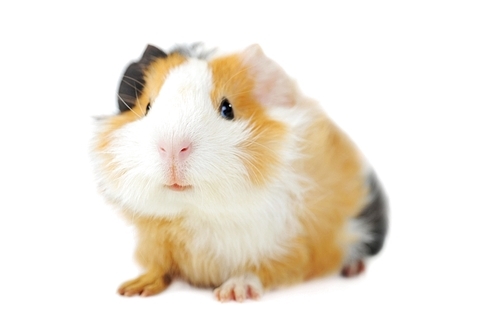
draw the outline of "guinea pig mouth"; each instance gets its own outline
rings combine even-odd
[[[179,192],[191,189],[193,187],[190,185],[180,185],[176,183],[172,185],[165,185],[165,187],[173,191],[175,191]]]

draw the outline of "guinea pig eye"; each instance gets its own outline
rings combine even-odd
[[[234,119],[234,115],[233,108],[230,102],[225,98],[224,98],[221,103],[219,107],[219,110],[222,117],[228,120],[230,120]]]
[[[149,111],[151,108],[151,103],[148,103],[146,109],[145,115],[147,115]]]

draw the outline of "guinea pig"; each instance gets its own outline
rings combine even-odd
[[[176,46],[167,52],[148,45],[139,61],[131,63],[123,74],[118,93],[119,113],[98,119],[91,151],[99,191],[136,227],[138,238],[136,258],[145,273],[120,285],[118,294],[149,296],[164,291],[173,279],[182,279],[195,286],[214,288],[214,297],[220,301],[258,299],[267,290],[296,283],[327,274],[354,276],[362,272],[367,258],[378,253],[383,245],[388,225],[386,197],[372,169],[353,143],[329,118],[318,103],[302,94],[295,83],[277,63],[267,57],[257,44],[235,53],[224,53],[205,49],[202,44]]]

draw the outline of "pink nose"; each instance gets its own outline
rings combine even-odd
[[[160,143],[158,147],[160,155],[162,156],[162,158],[170,160],[173,159],[177,161],[184,161],[191,154],[192,150],[192,143],[187,140],[182,140],[172,143],[166,143],[164,142]]]

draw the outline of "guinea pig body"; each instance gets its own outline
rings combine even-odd
[[[265,289],[298,282],[328,273],[339,272],[347,276],[359,274],[364,268],[364,258],[378,252],[382,246],[387,226],[385,201],[378,182],[351,141],[328,118],[316,103],[302,95],[293,82],[277,64],[266,57],[258,46],[252,46],[239,53],[216,56],[195,46],[175,49],[167,53],[149,45],[139,61],[130,65],[123,77],[119,92],[119,114],[100,120],[93,145],[93,159],[99,187],[106,198],[118,207],[138,230],[137,261],[146,269],[144,274],[119,287],[119,294],[148,296],[159,293],[167,287],[172,278],[182,278],[197,286],[215,287],[215,295],[220,301],[260,297]]]

